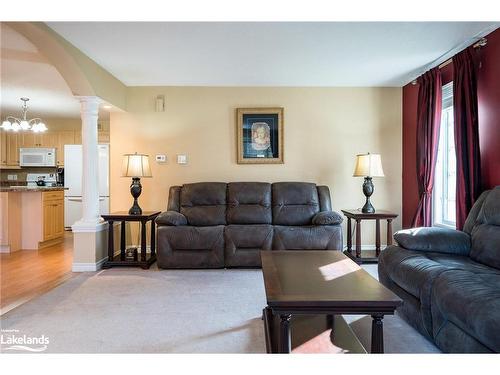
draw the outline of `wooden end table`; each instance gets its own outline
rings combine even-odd
[[[156,262],[155,237],[155,223],[154,221],[161,211],[145,211],[140,215],[131,215],[126,211],[120,211],[105,215],[101,215],[106,222],[108,222],[109,227],[108,242],[108,260],[103,264],[103,268],[109,268],[115,266],[137,266],[143,269],[148,269],[152,263]],[[125,257],[126,244],[125,237],[126,232],[125,223],[128,222],[141,222],[141,250],[137,260],[127,260]],[[120,247],[120,254],[115,256],[114,253],[114,222],[121,222]],[[146,225],[148,221],[151,221],[150,254],[148,258],[146,251]]]
[[[374,213],[364,213],[359,209],[343,209],[342,212],[347,218],[347,248],[344,253],[359,264],[364,263],[377,263],[381,248],[380,220],[387,220],[387,246],[392,245],[392,223],[393,219],[397,218],[399,214],[384,210],[378,210]],[[373,253],[373,250],[361,250],[361,220],[375,220],[376,222],[375,256],[368,256],[362,257],[363,252],[367,254]],[[352,253],[352,225],[351,220],[355,220],[356,224],[355,233],[356,233],[355,256]]]

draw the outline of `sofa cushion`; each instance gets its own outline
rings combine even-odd
[[[205,226],[222,225],[226,224],[226,183],[208,182],[202,183],[184,184],[180,193],[180,212],[186,216],[189,225],[200,226]]]
[[[470,251],[470,236],[466,233],[452,229],[433,227],[422,227],[420,228],[416,228],[401,230],[395,233],[394,237],[400,246],[410,250],[438,252],[461,255],[468,255]]]
[[[267,183],[253,182],[239,182],[237,183],[229,183],[227,190],[227,205],[228,203],[226,218],[228,224],[272,224],[271,195],[271,184]]]
[[[227,225],[224,230],[225,250],[225,267],[261,267],[260,250],[271,250],[272,246],[273,232],[273,227],[270,225]]]
[[[443,333],[443,329],[450,322],[493,351],[500,352],[500,272],[491,268],[487,271],[481,272],[474,272],[462,270],[454,270],[443,273],[435,280],[432,291],[432,301],[433,331],[437,342]]]
[[[158,243],[157,260],[159,268],[222,268],[224,265],[224,241],[223,236],[224,226],[201,227],[187,226],[160,226],[158,229]]]
[[[480,212],[471,233],[472,239],[472,247],[470,257],[476,261],[500,270],[500,187],[491,190],[485,198]]]
[[[326,226],[274,226],[273,250],[342,250],[342,229],[340,225],[328,225]]]
[[[319,212],[319,200],[316,185],[312,183],[294,182],[282,182],[272,184],[273,225],[310,225],[315,214]]]
[[[342,216],[338,213],[334,211],[323,211],[318,213],[313,217],[312,222],[313,225],[331,225],[340,224],[344,221],[343,220]]]
[[[178,212],[174,211],[166,211],[159,214],[155,220],[156,224],[161,225],[169,225],[173,226],[186,225],[187,221],[186,217],[182,214]]]

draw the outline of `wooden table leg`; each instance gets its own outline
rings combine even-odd
[[[266,351],[268,353],[276,353],[274,338],[275,338],[274,331],[274,327],[273,325],[274,321],[274,317],[271,308],[265,307],[263,310],[263,317],[265,333]]]
[[[392,219],[387,219],[387,246],[393,245],[392,244]]]
[[[359,258],[361,257],[361,221],[360,219],[356,219],[356,257]]]
[[[381,244],[380,227],[380,219],[376,219],[376,257],[378,257],[380,253]]]
[[[146,221],[141,221],[141,261],[144,262],[146,261]]]
[[[109,226],[108,231],[109,229],[108,236],[108,261],[113,261],[114,255],[114,243],[113,230],[114,222],[112,221],[110,221],[108,222]]]
[[[383,314],[373,314],[372,317],[372,328],[371,349],[371,353],[384,353],[383,334]]]
[[[291,347],[291,339],[290,328],[291,314],[281,314],[280,317],[280,326],[279,330],[280,334],[279,338],[280,348],[280,353],[290,353]]]
[[[327,321],[327,325],[330,330],[331,328],[330,335],[330,339],[333,343],[334,339],[335,333],[335,315],[329,314],[326,317]]]
[[[351,255],[352,251],[352,231],[351,218],[348,218],[347,223],[347,250]]]
[[[151,232],[150,241],[151,257],[154,257],[155,255],[155,223],[153,219],[151,222]]]
[[[120,237],[121,235],[120,248],[120,257],[122,261],[125,260],[125,255],[126,239],[125,241],[126,233],[126,223],[127,222],[123,221],[121,223],[121,232]]]

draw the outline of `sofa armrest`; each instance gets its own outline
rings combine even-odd
[[[187,225],[187,221],[186,217],[182,214],[178,212],[174,211],[166,211],[159,214],[155,220],[155,223],[160,226],[164,225],[167,226],[178,226]]]
[[[312,220],[312,224],[315,225],[333,225],[340,224],[344,221],[343,220],[342,216],[338,213],[334,211],[321,211],[314,216]]]
[[[459,255],[469,255],[471,245],[471,241],[470,237],[467,233],[451,229],[436,227],[422,227],[403,230],[396,232],[394,238],[401,247],[411,250],[420,251],[445,253]]]

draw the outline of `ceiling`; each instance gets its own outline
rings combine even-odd
[[[0,61],[1,69],[1,92],[0,99],[1,121],[9,114],[19,118],[21,114],[21,97],[30,97],[28,115],[29,119],[36,117],[47,118],[80,118],[80,106],[65,81],[53,65],[38,50],[29,40],[2,22],[0,26],[1,57]],[[99,110],[99,118],[104,119],[109,118],[109,111]]]
[[[250,22],[235,23],[207,22],[161,22],[157,23],[129,22],[49,22],[50,27],[128,86],[152,85],[231,86],[403,86],[415,77],[426,65],[485,30],[500,25],[490,22],[410,22],[402,23],[372,22],[331,22],[327,23],[285,22],[262,23]]]

